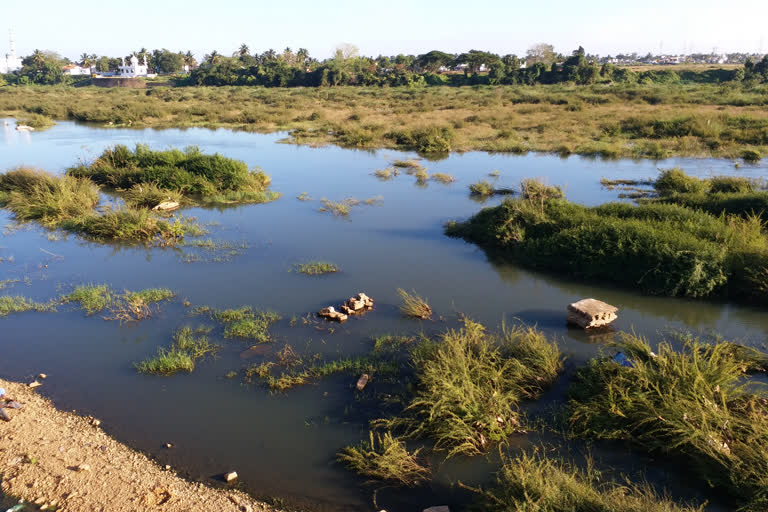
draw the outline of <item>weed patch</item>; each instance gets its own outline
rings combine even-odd
[[[204,332],[194,331],[189,327],[183,327],[174,334],[173,343],[169,348],[159,348],[156,356],[149,358],[134,365],[139,373],[168,376],[181,372],[191,373],[194,369],[197,361],[207,355],[215,354],[219,347],[210,343]]]

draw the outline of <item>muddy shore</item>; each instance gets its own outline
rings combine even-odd
[[[188,481],[176,475],[172,469],[166,470],[144,455],[111,438],[91,419],[56,409],[53,404],[26,385],[0,379],[0,387],[5,388],[7,395],[24,404],[22,409],[8,411],[11,422],[0,421],[0,480],[2,492],[36,505],[38,509],[66,511],[124,511],[147,510],[180,511],[198,510],[276,512],[272,508],[235,490],[216,489]]]

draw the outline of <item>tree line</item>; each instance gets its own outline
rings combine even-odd
[[[757,62],[748,59],[742,68],[697,71],[664,69],[637,71],[607,63],[599,64],[597,56],[589,55],[580,47],[567,56],[556,53],[552,45],[540,44],[531,47],[525,56],[503,55],[477,50],[454,54],[435,50],[424,54],[369,57],[361,56],[353,45],[341,45],[331,58],[320,61],[311,57],[306,49],[277,51],[273,50],[252,54],[248,46],[243,44],[229,57],[212,50],[199,64],[191,52],[172,52],[166,49],[149,51],[143,48],[127,56],[136,55],[142,63],[146,57],[150,72],[175,75],[174,85],[297,87],[351,86],[524,85],[565,83],[590,84],[601,82],[634,83],[672,83],[687,82],[714,83],[736,81],[768,83],[768,56]],[[14,76],[6,76],[6,82],[13,83],[57,84],[72,80],[60,70],[68,61],[54,53],[37,51],[24,59],[22,71]],[[78,64],[101,72],[116,71],[122,59],[83,53]],[[192,69],[190,73],[182,73],[186,65]]]

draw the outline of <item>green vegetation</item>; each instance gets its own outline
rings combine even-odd
[[[140,208],[151,209],[163,202],[171,201],[181,204],[183,201],[183,196],[179,191],[164,189],[159,187],[153,183],[140,183],[133,186],[121,194],[126,204],[134,208]]]
[[[480,180],[480,181],[469,185],[469,188],[471,195],[483,197],[489,197],[495,195],[505,195],[514,194],[513,190],[505,188],[496,188],[494,184],[486,180]]]
[[[660,496],[647,486],[621,485],[611,482],[604,482],[599,471],[590,466],[585,470],[578,470],[562,462],[538,455],[525,454],[510,460],[504,456],[502,466],[497,474],[496,485],[487,490],[471,489],[478,493],[484,510],[491,512],[522,511],[541,512],[570,512],[574,511],[605,512],[702,512],[704,507],[681,506],[664,496]]]
[[[389,421],[392,428],[403,429],[408,437],[427,436],[435,442],[435,449],[448,451],[448,457],[456,455],[476,455],[486,452],[492,444],[502,441],[512,433],[520,429],[521,421],[517,407],[520,401],[535,398],[555,381],[562,368],[562,357],[557,346],[549,342],[542,333],[534,329],[521,327],[505,330],[500,336],[488,334],[482,326],[465,318],[465,327],[459,330],[450,330],[443,334],[439,342],[426,342],[418,345],[411,352],[412,365],[416,372],[418,383],[415,387],[415,395],[401,417]]]
[[[565,197],[564,193],[560,187],[546,184],[540,180],[528,178],[521,181],[521,196],[525,199],[532,201],[541,201],[549,199],[559,199]]]
[[[412,295],[400,288],[397,291],[402,301],[400,309],[403,315],[410,317],[421,319],[429,319],[432,314],[432,310],[426,301],[417,295],[414,290]]]
[[[387,181],[399,175],[399,171],[396,167],[392,167],[392,168],[376,170],[373,174],[382,181]]]
[[[222,126],[261,132],[290,131],[292,142],[313,145],[329,143],[352,147],[463,151],[474,150],[521,153],[536,151],[606,157],[661,158],[674,155],[740,158],[748,154],[751,159],[768,154],[766,99],[768,86],[749,82],[715,84],[652,83],[648,82],[577,85],[571,83],[548,85],[496,85],[471,88],[445,87],[347,87],[291,89],[246,87],[121,89],[42,87],[0,87],[0,113],[20,117],[34,112],[55,119],[68,119],[114,126],[151,127]],[[648,71],[653,75],[666,75],[670,72]]]
[[[768,503],[768,399],[764,388],[751,385],[743,378],[754,366],[754,352],[734,350],[734,344],[723,342],[705,344],[695,339],[684,340],[682,352],[676,351],[669,342],[661,342],[655,355],[646,341],[633,335],[622,334],[618,347],[631,362],[631,367],[622,366],[607,358],[593,360],[589,366],[579,371],[569,405],[569,419],[571,430],[577,436],[593,439],[616,439],[625,440],[648,451],[681,456],[692,462],[692,469],[717,489],[728,492],[745,506],[744,510],[764,510]]]
[[[680,205],[645,202],[638,206],[622,203],[610,203],[596,207],[586,207],[551,197],[549,193],[538,192],[534,195],[525,192],[521,198],[505,199],[499,206],[482,210],[467,222],[449,224],[446,233],[476,242],[498,257],[506,258],[535,267],[556,271],[583,278],[607,281],[635,288],[645,293],[675,296],[702,297],[721,295],[747,300],[768,298],[768,243],[760,217],[717,216]]]
[[[37,114],[29,114],[17,120],[18,125],[24,125],[32,127],[36,130],[41,131],[50,128],[55,125],[55,121],[45,116]]]
[[[99,200],[98,189],[89,179],[71,176],[54,176],[41,171],[22,168],[0,174],[0,205],[10,210],[18,221],[36,221],[48,228],[57,228],[81,234],[98,242],[120,242],[170,245],[188,235],[197,236],[203,231],[189,219],[178,219],[173,222],[162,220],[148,210],[123,207],[115,209],[105,206],[100,213],[95,208]]]
[[[336,265],[332,263],[319,261],[312,262],[293,264],[292,270],[299,273],[307,275],[320,275],[339,272],[340,268]]]
[[[197,147],[189,147],[184,150],[151,151],[147,145],[137,145],[133,151],[121,144],[104,151],[92,164],[70,168],[67,172],[70,176],[90,178],[95,183],[119,190],[129,190],[127,196],[132,204],[142,206],[156,206],[150,202],[153,198],[161,201],[181,195],[199,200],[204,203],[261,203],[275,200],[279,195],[268,190],[271,179],[263,171],[250,171],[244,162],[230,159],[218,154],[210,155],[202,154]]]
[[[7,316],[10,314],[30,311],[43,312],[53,311],[55,307],[55,303],[39,303],[21,296],[0,296],[0,318]]]
[[[76,302],[89,315],[100,312],[107,308],[114,301],[113,293],[107,285],[80,285],[67,295],[61,297],[62,302],[67,303]]]
[[[449,184],[455,182],[456,180],[452,175],[445,173],[434,173],[430,176],[432,180],[437,181],[443,184]]]
[[[391,432],[379,433],[370,430],[368,441],[361,442],[359,446],[349,446],[340,451],[337,456],[338,460],[350,469],[361,475],[377,480],[390,482],[403,486],[415,486],[430,478],[431,471],[418,461],[419,449],[411,453],[407,449],[403,441],[392,436]]]
[[[171,299],[175,297],[175,293],[166,288],[150,288],[135,292],[126,292],[125,295],[126,300],[130,302],[138,302],[140,301],[146,304],[152,304]]]
[[[43,171],[25,168],[19,168],[0,175],[0,205],[10,210],[18,221],[37,221],[48,227],[56,227],[63,221],[92,214],[94,207],[99,201],[98,188],[88,180],[66,176],[62,177],[53,176]]]
[[[323,206],[317,210],[320,212],[328,212],[336,216],[347,217],[351,211],[352,208],[361,205],[359,204],[372,205],[382,202],[382,198],[380,196],[370,198],[363,201],[355,198],[348,198],[338,202],[329,200],[325,198],[321,199]]]
[[[258,343],[267,343],[272,341],[269,328],[282,318],[277,313],[266,311],[256,311],[248,305],[237,309],[216,310],[205,305],[194,309],[191,315],[208,315],[223,325],[225,338],[237,338],[254,341]]]
[[[174,334],[173,343],[169,348],[159,348],[156,356],[149,358],[134,365],[139,373],[169,376],[182,371],[189,373],[193,371],[198,360],[209,354],[215,354],[219,347],[210,343],[204,330],[193,331],[190,327],[183,327]]]

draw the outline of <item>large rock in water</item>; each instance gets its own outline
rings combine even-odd
[[[616,313],[619,309],[601,301],[592,298],[588,298],[568,305],[568,312],[567,319],[568,323],[577,325],[584,329],[590,329],[609,325],[618,318]]]

